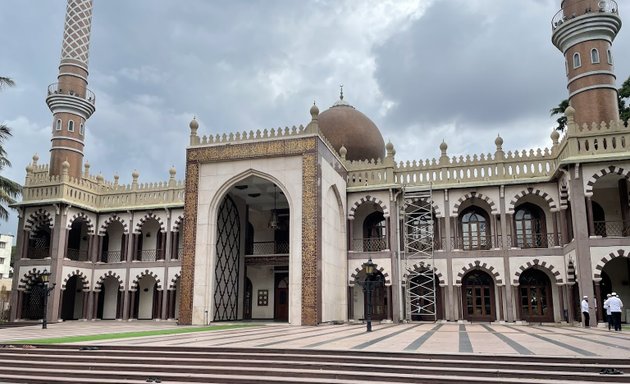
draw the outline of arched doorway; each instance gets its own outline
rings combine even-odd
[[[288,321],[288,309],[289,287],[288,274],[284,273],[276,273],[275,276],[276,280],[274,298],[275,307],[274,308],[274,320],[279,321]]]
[[[616,257],[605,264],[601,274],[602,278],[600,285],[600,297],[598,298],[598,302],[603,302],[606,298],[606,294],[615,292],[624,304],[624,308],[622,308],[622,315],[621,320],[626,323],[630,322],[626,308],[630,302],[630,287],[627,282],[630,281],[630,258],[626,257]]]
[[[409,283],[411,306],[411,321],[434,321],[443,318],[442,302],[441,297],[441,289],[433,271],[422,270],[414,278],[413,276]],[[433,273],[433,279],[431,277]]]
[[[465,320],[472,321],[479,321],[488,322],[496,320],[495,311],[495,303],[494,282],[491,276],[486,272],[479,270],[474,270],[467,273],[462,280],[463,302],[463,316]]]
[[[70,320],[77,320],[83,318],[84,295],[89,293],[83,291],[84,280],[79,276],[75,275],[69,278],[63,291],[61,313],[61,319],[65,321]]]
[[[21,318],[27,320],[38,320],[43,318],[44,308],[44,295],[46,294],[46,290],[40,277],[33,279],[22,294]]]
[[[554,318],[553,314],[552,289],[549,277],[542,270],[530,268],[521,274],[519,281],[519,300],[521,319],[530,322],[553,322]]]
[[[120,300],[119,302],[120,294],[120,283],[116,278],[109,276],[102,281],[100,285],[100,290],[98,297],[97,318],[105,320],[110,320],[117,319],[120,312]]]
[[[137,289],[135,293],[135,307],[133,313],[135,318],[139,320],[149,320],[160,317],[157,313],[159,294],[158,294],[156,281],[154,277],[149,275],[146,275],[138,280]]]

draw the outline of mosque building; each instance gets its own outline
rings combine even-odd
[[[504,152],[501,137],[496,137],[494,152],[451,157],[444,141],[438,158],[398,162],[393,142],[385,143],[377,126],[343,97],[323,113],[313,104],[307,124],[291,128],[204,135],[195,119],[190,122],[190,141],[186,153],[186,181],[177,180],[175,168],[167,181],[141,184],[136,171],[129,186],[90,173],[90,165],[83,161],[86,123],[96,109],[96,95],[87,88],[92,0],[68,0],[58,81],[49,87],[46,101],[53,115],[50,164],[42,164],[36,155],[27,167],[22,201],[16,204],[19,220],[11,302],[11,320],[41,319],[46,312],[48,321],[116,319],[176,320],[181,324],[258,319],[281,321],[296,325],[362,321],[368,312],[378,321],[580,322],[580,298],[589,296],[592,324],[603,320],[601,302],[613,290],[630,303],[630,192],[630,129],[619,121],[612,44],[622,25],[614,0],[564,0],[551,23],[553,44],[565,55],[569,103],[566,132],[552,131],[550,148]],[[373,284],[371,312],[367,310],[364,286],[369,279]],[[54,284],[44,312],[45,278]],[[367,274],[366,265],[374,264],[375,272]]]

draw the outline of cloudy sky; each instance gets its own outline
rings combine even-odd
[[[108,179],[119,173],[122,182],[130,183],[132,170],[139,170],[141,183],[166,180],[172,164],[183,179],[189,120],[195,115],[200,123],[200,135],[305,124],[310,120],[309,109],[315,100],[322,111],[336,102],[342,83],[346,100],[371,118],[396,148],[398,161],[438,157],[441,140],[447,141],[449,155],[493,152],[497,133],[504,137],[504,150],[548,147],[554,122],[548,111],[567,96],[563,57],[551,43],[550,20],[559,9],[560,0],[247,0],[95,0],[90,57],[89,87],[97,94],[97,111],[88,122],[85,153],[93,173],[101,173]],[[18,85],[0,92],[0,120],[14,129],[14,137],[5,145],[14,167],[4,170],[4,175],[23,183],[26,166],[35,152],[41,156],[40,163],[48,163],[52,118],[44,100],[47,86],[56,81],[66,4],[64,0],[3,0],[0,15],[1,34],[0,75],[11,77]],[[613,48],[619,84],[630,75],[630,31],[623,29]],[[1,233],[15,233],[16,219],[0,224]],[[624,21],[630,13],[630,2],[621,0],[619,8]]]

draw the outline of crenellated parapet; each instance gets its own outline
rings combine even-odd
[[[65,166],[61,175],[48,175],[48,164],[41,165],[37,163],[38,157],[34,155],[33,162],[26,167],[27,174],[23,189],[23,199],[21,204],[26,205],[36,202],[63,202],[92,209],[96,211],[114,209],[131,209],[139,207],[164,206],[182,206],[184,202],[184,181],[175,179],[176,173],[175,169],[169,170],[170,178],[166,181],[143,183],[138,183],[139,173],[134,171],[132,175],[133,181],[129,184],[120,184],[118,175],[114,175],[114,181],[106,181],[102,175],[95,175],[89,174],[89,164],[85,164],[85,170],[80,178],[76,178],[69,175]]]

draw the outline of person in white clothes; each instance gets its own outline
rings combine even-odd
[[[612,294],[607,294],[607,299],[604,301],[603,306],[606,312],[606,319],[608,324],[608,328],[609,332],[612,329],[613,325],[613,321],[610,309],[609,301],[612,296]]]
[[[617,293],[613,292],[611,297],[608,301],[612,318],[613,318],[613,322],[615,331],[621,331],[621,312],[623,307],[623,303],[618,297]]]
[[[584,327],[589,327],[590,325],[590,318],[589,309],[588,296],[583,296],[583,299],[581,303],[581,310],[583,315]]]

